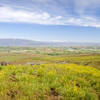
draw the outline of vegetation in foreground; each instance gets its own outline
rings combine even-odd
[[[0,100],[100,100],[100,70],[91,67],[78,65],[72,64],[41,64],[43,65],[26,66],[28,65],[20,66],[16,65],[1,66],[0,69]]]

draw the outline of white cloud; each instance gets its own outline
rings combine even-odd
[[[52,15],[47,12],[40,12],[42,13],[38,12],[35,12],[23,10],[13,9],[15,8],[8,7],[2,6],[4,7],[0,7],[0,22],[14,22],[29,23],[38,24],[53,25],[72,25],[83,26],[88,27],[86,26],[93,27],[100,27],[100,23],[99,19],[92,17],[86,16],[88,17],[83,16],[76,18],[78,17],[72,17],[68,16],[66,17],[62,16],[58,16]]]
[[[0,7],[0,22],[24,22],[29,23],[44,24],[55,24],[59,22],[57,21],[61,19],[61,16],[57,16],[51,17],[51,15],[46,12],[39,13],[37,12],[33,12],[21,10],[16,10],[9,7]]]
[[[100,24],[99,20],[95,19],[97,18],[89,17],[81,17],[79,18],[69,18],[67,22],[69,25],[74,25],[88,27],[99,27],[100,29]]]

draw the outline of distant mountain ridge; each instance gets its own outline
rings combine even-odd
[[[20,46],[24,47],[35,46],[100,46],[100,43],[83,43],[69,42],[53,42],[55,41],[51,42],[53,41],[49,42],[37,41],[30,40],[20,39],[0,39],[0,47],[4,47],[8,46],[12,47],[10,46]]]

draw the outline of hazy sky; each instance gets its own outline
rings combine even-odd
[[[86,42],[100,42],[100,0],[0,0],[0,38],[22,38],[35,40],[50,41],[59,41]]]

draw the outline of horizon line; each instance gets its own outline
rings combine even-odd
[[[63,40],[65,41],[59,40],[36,40],[24,38],[0,38],[1,41],[1,39],[4,40],[8,40],[6,39],[11,40],[24,40],[31,41],[44,42],[51,42],[58,43],[56,42],[65,43],[100,43],[100,42],[96,42],[90,41],[91,42],[87,41],[82,42],[80,41],[67,41]]]

